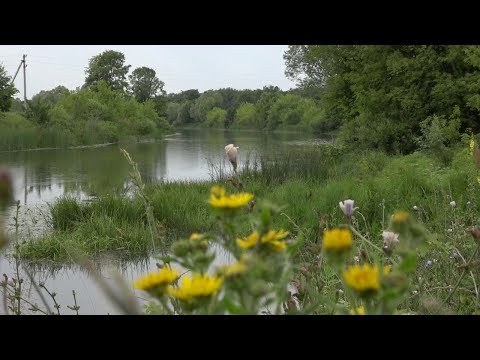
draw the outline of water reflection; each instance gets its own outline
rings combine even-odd
[[[38,304],[41,309],[45,309],[39,295],[26,272],[25,267],[32,276],[36,284],[44,283],[46,288],[51,292],[57,292],[56,300],[61,306],[60,311],[61,315],[73,315],[77,314],[66,306],[74,306],[72,290],[76,292],[76,302],[80,307],[79,314],[121,314],[121,312],[99,287],[94,275],[89,271],[78,265],[68,265],[59,267],[49,264],[31,266],[23,263],[20,266],[20,278],[24,279],[22,295],[31,302]],[[132,285],[133,281],[140,276],[157,269],[157,259],[152,257],[134,262],[126,262],[115,259],[104,259],[96,264],[97,268],[95,270],[108,285],[114,288],[119,285],[115,283],[112,271],[119,272],[127,285],[132,291],[140,306],[146,304],[148,300],[143,292],[134,289]],[[217,254],[211,270],[220,265],[231,263],[232,259],[231,255],[218,245],[214,244],[211,249]],[[7,274],[10,278],[16,276],[16,264],[14,259],[0,256],[0,275]],[[32,313],[28,304],[22,302],[22,313]],[[53,301],[47,295],[45,291],[41,290],[53,311]],[[4,314],[3,301],[1,299],[0,314]],[[0,288],[0,298],[3,298],[3,289]]]
[[[0,153],[0,167],[10,168],[15,180],[15,197],[24,205],[44,203],[66,194],[86,198],[111,193],[123,193],[128,187],[128,175],[130,168],[118,149],[118,144],[104,147],[58,150],[49,150]],[[210,164],[226,168],[227,164],[223,147],[230,142],[239,146],[239,167],[247,159],[259,154],[281,147],[315,141],[312,135],[298,133],[268,134],[247,131],[195,130],[184,130],[156,142],[122,145],[137,163],[144,182],[151,183],[180,180],[205,180],[213,176]]]
[[[48,204],[60,196],[68,194],[82,200],[101,195],[112,193],[125,193],[129,188],[128,176],[130,169],[128,164],[120,152],[117,145],[101,147],[61,150],[50,150],[0,153],[0,168],[6,168],[11,171],[15,186],[15,199],[21,201],[20,222],[20,237],[31,238],[40,234],[48,228]],[[300,144],[323,141],[303,133],[285,133],[267,134],[247,131],[213,130],[182,130],[157,142],[122,145],[137,163],[144,182],[148,184],[165,181],[186,180],[208,180],[219,171],[230,171],[223,148],[226,144],[233,143],[239,147],[239,171],[247,159],[252,159],[257,155],[294,144]],[[74,313],[65,306],[73,304],[72,290],[76,291],[81,314],[115,314],[119,312],[109,301],[96,285],[90,273],[76,267],[53,268],[47,267],[32,269],[36,283],[42,281],[52,291],[57,292],[57,301],[62,305],[61,312],[65,314]],[[109,265],[119,269],[129,285],[137,276],[156,269],[156,260],[152,258],[136,263],[119,263],[112,259],[102,263],[101,274],[108,280],[108,271],[105,270]],[[11,260],[0,256],[0,275],[4,273],[10,276],[14,275],[15,265]],[[12,232],[12,219],[15,213],[15,207],[11,206],[6,212],[7,224]],[[31,284],[25,286],[29,294],[40,304]],[[225,254],[219,256],[218,261],[224,263],[230,261]],[[140,298],[144,295],[137,293]],[[23,272],[22,277],[27,278]]]

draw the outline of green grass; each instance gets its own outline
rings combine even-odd
[[[408,309],[422,309],[426,306],[419,298],[444,299],[460,274],[457,265],[463,263],[458,253],[468,259],[475,246],[472,238],[465,231],[469,226],[477,225],[480,213],[480,187],[476,179],[478,173],[466,149],[457,149],[450,165],[446,167],[429,155],[418,153],[406,156],[388,156],[380,152],[344,153],[341,148],[329,147],[321,152],[311,147],[297,149],[281,156],[277,154],[251,162],[239,175],[245,190],[253,193],[257,201],[254,211],[258,211],[263,200],[285,207],[273,218],[275,228],[286,228],[296,237],[299,231],[306,235],[306,243],[298,261],[307,261],[314,256],[313,250],[321,232],[320,218],[327,216],[329,228],[345,222],[337,202],[351,198],[359,208],[356,215],[357,229],[378,246],[382,246],[381,232],[388,226],[390,216],[397,210],[408,210],[433,235],[428,247],[421,255],[416,278],[412,285],[415,291],[403,306]],[[77,248],[93,257],[112,252],[123,258],[147,256],[152,250],[144,208],[139,198],[108,196],[92,202],[79,202],[70,198],[59,199],[51,208],[53,231],[40,239],[22,244],[20,254],[25,259],[39,261],[46,259],[62,262],[69,260],[69,249]],[[169,183],[147,186],[146,191],[153,201],[155,219],[164,226],[165,234],[163,240],[169,243],[181,237],[187,237],[193,232],[206,232],[214,229],[217,222],[208,205],[209,190],[212,184],[222,184],[230,191],[237,191],[224,179],[213,182],[183,183]],[[478,306],[472,279],[467,275],[452,301],[456,313],[471,313]],[[322,274],[326,292],[334,296],[340,281],[327,271]],[[235,229],[239,236],[247,235],[252,227],[248,215],[242,212],[239,229]],[[427,260],[435,261],[431,269],[424,266]],[[449,204],[453,199],[458,205],[453,209]],[[414,205],[419,207],[419,212],[411,211]],[[273,156],[278,156],[276,164],[272,161]],[[467,201],[471,201],[473,206],[467,206]]]
[[[459,151],[450,168],[441,168],[427,156],[420,154],[401,157],[388,157],[382,153],[347,154],[335,159],[323,157],[308,150],[300,158],[291,153],[289,158],[284,158],[284,163],[271,166],[265,160],[260,171],[245,170],[240,177],[246,190],[254,193],[258,200],[267,200],[285,208],[275,220],[275,225],[293,231],[292,221],[303,228],[314,238],[318,231],[318,219],[323,214],[328,214],[330,225],[335,225],[344,221],[337,202],[349,198],[354,199],[366,222],[361,224],[368,232],[379,234],[383,222],[388,222],[388,216],[397,210],[404,209],[409,210],[415,205],[423,209],[417,214],[420,221],[428,223],[430,231],[443,232],[448,228],[450,212],[449,203],[453,198],[458,205],[454,212],[456,216],[470,219],[467,225],[471,225],[474,213],[478,213],[478,203],[472,208],[467,208],[466,202],[480,197],[479,188],[474,186],[476,176],[466,153]],[[179,182],[147,186],[146,190],[153,202],[155,218],[166,227],[167,238],[172,239],[198,231],[209,231],[215,224],[215,218],[212,214],[207,203],[211,182],[185,183]],[[116,226],[129,225],[141,227],[147,223],[141,199],[113,196],[107,196],[92,202],[80,202],[68,197],[59,200],[50,208],[55,236],[67,236],[73,232],[89,235],[83,228],[97,222],[99,218],[109,219]],[[50,235],[30,246],[42,247]],[[233,187],[226,182],[216,181],[233,191]],[[240,231],[249,231],[248,220]]]
[[[70,134],[62,130],[50,129],[42,129],[34,127],[36,128],[6,128],[0,129],[0,151],[10,151],[47,148],[65,148],[72,145],[74,143],[73,138]]]

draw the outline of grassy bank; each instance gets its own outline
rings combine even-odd
[[[414,290],[405,307],[409,309],[421,309],[418,293],[444,299],[455,283],[461,270],[457,267],[473,252],[475,244],[465,229],[477,223],[480,213],[480,188],[474,163],[466,148],[459,148],[454,152],[451,164],[445,167],[431,155],[418,153],[407,156],[388,156],[380,152],[344,153],[341,148],[329,146],[320,151],[315,147],[303,147],[285,154],[275,154],[250,162],[242,171],[240,177],[244,190],[254,193],[258,204],[265,200],[284,207],[273,220],[273,227],[287,229],[294,236],[304,234],[306,242],[297,261],[299,266],[312,260],[318,250],[319,239],[324,227],[334,227],[345,222],[338,204],[340,200],[353,199],[358,208],[355,218],[355,227],[374,244],[382,248],[383,240],[381,234],[388,224],[391,214],[399,210],[407,210],[433,234],[426,250],[421,253]],[[20,254],[25,259],[36,261],[48,260],[69,261],[69,249],[78,248],[94,257],[113,252],[124,258],[142,256],[151,253],[151,245],[144,208],[140,199],[136,197],[132,199],[108,196],[95,201],[83,203],[69,198],[60,199],[51,207],[52,231],[42,239],[25,243],[20,248]],[[236,191],[224,178],[213,182],[156,184],[145,188],[153,203],[155,216],[166,243],[196,232],[206,232],[214,229],[217,223],[207,204],[211,184],[223,184],[231,191]],[[455,299],[456,312],[472,312],[479,300],[475,281],[466,277]],[[324,291],[333,297],[340,281],[327,268],[321,275]],[[252,229],[246,213],[245,220],[239,221],[238,236],[247,235]]]
[[[343,222],[343,215],[338,206],[339,201],[349,198],[354,199],[359,209],[360,226],[371,234],[378,235],[388,218],[395,210],[419,208],[416,217],[441,237],[445,237],[447,229],[452,228],[454,221],[461,219],[465,226],[472,225],[480,208],[476,200],[480,193],[473,164],[466,150],[458,149],[450,166],[443,167],[429,156],[420,153],[401,157],[390,157],[377,152],[343,154],[341,149],[330,147],[322,153],[313,148],[303,148],[285,155],[271,154],[271,158],[265,158],[249,163],[240,176],[244,189],[255,194],[259,201],[266,200],[285,207],[282,213],[286,215],[275,218],[276,226],[295,231],[292,222],[306,230],[312,240],[317,239],[319,219],[322,215],[328,215],[330,227]],[[85,234],[84,242],[88,244],[90,231],[94,234],[95,224],[112,223],[111,232],[107,231],[99,237],[115,237],[119,229],[135,226],[141,229],[145,222],[141,200],[137,198],[110,197],[84,203],[67,198],[57,201],[51,208],[53,233],[42,240],[24,245],[23,254],[29,258],[60,257],[61,249],[51,254],[40,249],[62,238],[74,244]],[[228,183],[220,179],[215,182],[183,183],[168,183],[149,186],[145,189],[153,201],[155,217],[166,228],[166,236],[170,239],[196,231],[208,231],[216,221],[210,214],[207,201],[211,185],[217,183]],[[92,253],[99,253],[105,248],[92,245]],[[458,206],[452,210],[449,204],[453,199]],[[241,232],[249,230],[247,222]],[[282,159],[274,164],[273,158]],[[466,204],[471,201],[472,207]]]

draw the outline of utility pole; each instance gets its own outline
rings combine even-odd
[[[24,103],[25,109],[27,106],[26,87],[26,54],[24,54],[22,59],[20,63],[14,76],[11,81],[11,83],[12,85],[17,76],[19,71],[23,64],[24,85]]]
[[[24,83],[24,95],[25,107],[27,103],[26,88],[26,61],[25,59],[27,55],[25,53],[23,56],[23,65]]]

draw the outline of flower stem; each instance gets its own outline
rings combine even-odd
[[[374,248],[383,254],[384,253],[382,249],[374,244],[370,241],[367,239],[362,235],[352,226],[350,226],[351,231],[362,239],[362,241],[363,241],[367,243]]]
[[[458,288],[461,282],[467,271],[468,266],[471,262],[480,248],[480,244],[479,244],[471,256],[468,260],[465,267],[456,284],[453,289],[447,297],[443,302],[443,305],[445,305],[451,298],[455,292]]]

